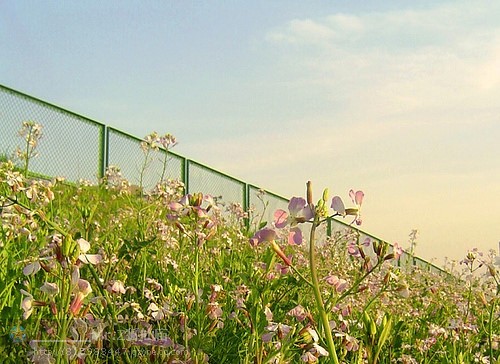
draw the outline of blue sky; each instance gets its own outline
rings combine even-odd
[[[325,186],[346,198],[349,188],[365,190],[364,229],[387,240],[406,245],[410,229],[420,229],[417,253],[440,264],[445,256],[459,260],[469,248],[497,249],[500,238],[500,17],[500,1],[291,1],[173,2],[116,1],[54,2],[14,1],[0,3],[0,83],[64,107],[140,137],[153,131],[174,133],[179,141],[177,152],[229,174],[286,196],[303,194],[305,180],[313,180],[318,197]]]

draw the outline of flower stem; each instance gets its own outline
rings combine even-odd
[[[24,165],[24,177],[27,178],[28,174],[29,165],[30,155],[30,143],[32,136],[32,128],[31,126],[29,127],[28,136],[26,140],[26,147]]]
[[[317,307],[319,311],[320,317],[324,330],[326,336],[326,340],[329,354],[332,359],[334,364],[339,364],[339,361],[336,352],[335,346],[332,335],[330,327],[328,315],[325,309],[324,303],[321,294],[319,286],[319,281],[317,275],[316,265],[315,258],[315,235],[316,227],[318,226],[319,220],[317,216],[315,216],[313,224],[311,228],[310,237],[309,257],[309,261],[311,273],[312,285]]]

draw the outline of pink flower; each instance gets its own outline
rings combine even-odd
[[[81,254],[80,254],[78,260],[85,264],[90,264],[95,265],[100,263],[103,259],[101,255],[97,254],[86,254],[90,249],[90,243],[84,239],[80,238],[76,241],[80,249]]]
[[[23,310],[23,318],[24,320],[28,319],[31,315],[33,311],[33,304],[34,300],[32,295],[26,291],[22,289],[21,288],[21,293],[27,297],[24,297],[21,303],[21,307]]]
[[[300,322],[304,321],[307,316],[307,312],[305,310],[301,305],[297,305],[297,306],[288,312],[287,315],[295,317],[299,322]]]
[[[275,226],[278,228],[282,228],[289,224],[292,226],[311,220],[314,216],[314,212],[309,204],[307,204],[306,200],[300,197],[292,197],[289,202],[288,208],[289,210],[289,214],[285,211],[280,209],[276,210],[274,215],[275,219]]]
[[[348,285],[347,281],[338,277],[334,275],[330,275],[330,276],[325,277],[325,281],[330,285],[334,287],[335,287],[336,292],[340,293],[346,290]]]
[[[112,280],[108,282],[106,289],[109,292],[113,294],[123,294],[127,291],[126,290],[122,281],[117,280]]]
[[[348,215],[355,216],[354,222],[358,225],[361,225],[362,222],[360,213],[361,207],[362,202],[364,197],[364,193],[359,190],[355,192],[351,189],[349,192],[349,197],[350,195],[352,201],[356,207],[352,208],[346,208],[342,200],[339,196],[334,196],[332,200],[331,206],[334,211],[338,214],[344,216]]]
[[[70,305],[70,312],[74,315],[76,315],[79,311],[83,303],[83,299],[89,294],[92,292],[92,289],[89,282],[83,279],[78,279],[78,281],[75,287],[74,286],[74,291],[76,294],[73,300]]]
[[[403,248],[397,243],[396,242],[393,246],[393,251],[394,259],[397,260],[400,258],[400,257],[404,252]]]
[[[252,246],[256,246],[261,243],[264,242],[270,242],[276,239],[277,235],[276,231],[273,229],[269,228],[265,228],[256,232],[252,238],[250,239],[250,243]]]
[[[311,220],[314,216],[314,212],[311,206],[307,203],[305,199],[298,197],[292,197],[288,205],[289,213],[281,209],[276,210],[274,214],[274,224],[276,228],[281,229],[289,225],[291,226],[288,238],[288,243],[291,245],[300,245],[303,240],[302,231],[295,225]]]
[[[289,334],[292,328],[292,327],[284,324],[278,323],[270,322],[270,324],[265,328],[268,332],[262,335],[262,341],[267,343],[271,341],[274,336],[277,336],[279,340],[281,340]]]
[[[358,258],[362,257],[362,255],[360,251],[360,249],[356,242],[351,240],[348,244],[347,247],[348,254],[354,257]]]

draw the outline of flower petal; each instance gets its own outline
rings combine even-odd
[[[84,239],[83,238],[79,238],[76,242],[77,242],[80,248],[80,251],[85,254],[90,248],[90,243]]]
[[[295,228],[291,228],[290,231],[288,238],[288,243],[291,245],[299,245],[302,243],[303,239],[302,231],[301,231],[299,227],[293,227]]]
[[[95,265],[100,263],[103,259],[101,255],[97,254],[82,254],[79,256],[79,260],[83,263],[86,264],[90,264]]]
[[[357,191],[355,194],[355,202],[359,207],[362,203],[364,195],[363,191]]]
[[[342,215],[345,215],[345,206],[342,200],[339,196],[334,196],[332,200],[332,202],[331,206],[333,209],[333,210]]]
[[[288,208],[292,216],[295,216],[307,205],[306,200],[300,197],[292,197],[289,202]]]
[[[59,293],[59,289],[56,283],[45,282],[39,289],[41,291],[52,297]]]
[[[305,221],[308,221],[314,218],[314,210],[310,207],[312,206],[308,205],[306,206],[305,206],[301,213]]]
[[[267,241],[268,242],[275,240],[276,236],[277,236],[276,231],[270,228],[264,228],[264,229],[257,231],[251,239],[251,241],[252,245],[253,245]]]
[[[354,204],[355,202],[355,193],[353,189],[352,188],[349,192],[349,196],[351,199]]]
[[[288,213],[285,211],[281,209],[277,209],[274,214],[274,218],[275,226],[278,228],[282,228],[286,226],[288,221]]]
[[[40,269],[41,267],[39,262],[37,261],[34,262],[29,264],[23,268],[23,274],[27,276],[37,273]]]

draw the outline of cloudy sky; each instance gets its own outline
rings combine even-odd
[[[5,1],[0,3],[0,83],[64,107],[137,136],[143,136],[154,130],[175,135],[179,141],[176,152],[284,196],[303,195],[306,180],[313,180],[318,198],[324,186],[346,198],[349,188],[364,190],[363,229],[386,240],[407,246],[408,235],[413,228],[420,232],[416,254],[441,264],[445,257],[460,259],[469,248],[498,249],[500,227],[500,2],[483,0],[467,1],[258,1],[111,1],[59,2]]]

